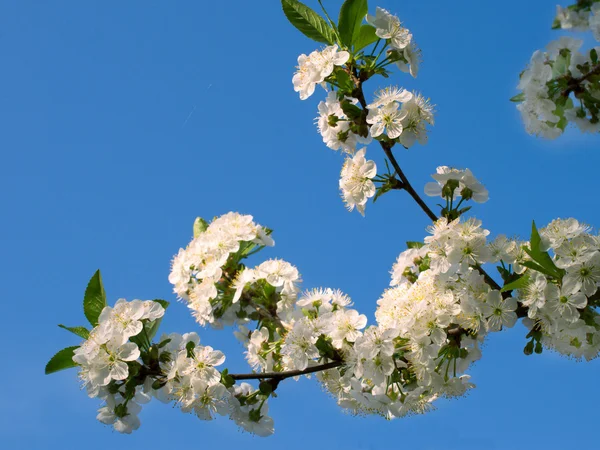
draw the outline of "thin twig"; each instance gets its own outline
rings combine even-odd
[[[338,367],[344,364],[343,361],[333,361],[328,363],[323,364],[307,368],[303,370],[294,370],[282,372],[270,372],[246,374],[230,374],[229,376],[235,380],[264,379],[274,379],[279,381],[288,378],[323,371]]]

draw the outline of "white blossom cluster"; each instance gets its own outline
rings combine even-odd
[[[474,202],[482,203],[486,202],[489,198],[488,190],[477,180],[469,169],[459,169],[446,166],[439,166],[436,170],[436,174],[432,175],[435,181],[426,184],[425,189],[426,196],[438,196],[455,200],[460,196],[464,199],[473,199]],[[455,187],[448,183],[452,181],[455,181]]]
[[[377,168],[374,162],[365,158],[366,149],[364,147],[351,157],[347,157],[341,171],[339,183],[342,198],[348,210],[352,211],[355,207],[364,217],[366,204],[369,198],[373,197],[376,193],[376,189],[372,179],[377,175]]]
[[[318,106],[319,117],[316,118],[317,128],[323,139],[323,142],[330,148],[334,150],[341,150],[346,153],[352,155],[355,151],[358,145],[367,145],[371,143],[372,139],[370,135],[364,137],[352,131],[352,121],[346,115],[343,110],[339,99],[335,91],[330,91],[325,101],[321,101]],[[358,105],[358,100],[350,97],[344,99],[354,106]]]
[[[206,229],[192,240],[185,249],[180,249],[179,253],[173,259],[169,280],[174,286],[174,291],[181,299],[185,300],[199,324],[211,324],[218,326],[214,313],[218,306],[219,288],[218,284],[224,275],[223,269],[228,263],[237,261],[244,256],[256,246],[271,246],[275,244],[264,228],[254,223],[252,216],[231,212],[214,220]]]
[[[221,351],[215,351],[211,346],[201,346],[199,337],[195,332],[182,335],[173,333],[160,338],[166,344],[161,350],[161,370],[165,376],[158,391],[154,391],[154,395],[163,402],[175,402],[184,413],[193,413],[202,420],[213,420],[216,414],[223,416],[228,415],[238,425],[248,431],[261,436],[267,436],[273,433],[273,420],[267,415],[268,407],[265,401],[259,402],[257,396],[259,392],[246,383],[226,387],[221,381],[221,374],[215,367],[224,363],[225,357]]]
[[[298,63],[297,70],[293,77],[294,90],[299,93],[301,100],[305,100],[313,94],[317,84],[322,84],[326,78],[332,74],[335,66],[341,66],[348,61],[350,54],[346,51],[338,51],[338,45],[325,47],[322,51],[314,51],[308,55],[303,54],[298,57]]]
[[[580,51],[584,41],[564,36],[548,45],[546,51],[537,50],[532,56],[528,67],[522,73],[517,88],[522,92],[512,100],[519,102],[517,108],[521,113],[527,133],[551,139],[555,139],[563,133],[568,124],[575,124],[581,132],[594,133],[600,132],[600,121],[598,117],[598,107],[600,103],[600,88],[597,78],[594,74],[599,74],[598,56],[600,47],[595,47],[586,52]],[[559,8],[558,20],[563,28],[577,30],[591,26],[598,41],[600,37],[600,2],[592,6],[592,14],[587,25],[587,12]]]
[[[102,399],[106,405],[100,409],[97,417],[101,422],[113,425],[116,430],[123,433],[130,433],[141,425],[137,415],[141,409],[140,405],[150,400],[147,393],[137,390],[133,399],[126,399],[124,382],[130,375],[130,366],[139,360],[141,351],[138,345],[130,340],[141,333],[145,323],[160,319],[164,314],[164,309],[158,302],[134,300],[128,303],[125,299],[119,299],[113,307],[105,307],[100,314],[98,325],[92,329],[87,340],[74,351],[73,361],[80,367],[79,377],[89,396]]]
[[[267,414],[266,398],[259,398],[259,392],[246,383],[226,387],[222,382],[221,372],[215,368],[225,361],[223,353],[208,346],[201,346],[199,336],[195,333],[162,335],[159,343],[152,346],[144,341],[144,326],[164,316],[164,309],[158,302],[134,300],[130,303],[120,298],[113,308],[106,306],[100,316],[98,326],[91,331],[88,339],[74,351],[73,361],[80,367],[79,376],[90,397],[101,398],[105,404],[98,411],[97,419],[103,423],[112,425],[116,431],[129,434],[140,427],[139,413],[143,404],[147,403],[154,397],[165,403],[174,402],[184,413],[193,413],[202,420],[212,420],[216,414],[227,415],[241,427],[257,435],[266,436],[273,433],[273,421]],[[138,337],[142,348],[129,340]]]
[[[555,20],[555,24],[560,28],[572,31],[592,31],[595,41],[600,41],[600,2],[595,2],[588,9],[584,8],[580,9],[570,8],[564,8],[557,4],[557,11]]]
[[[554,220],[546,227],[540,230],[543,250],[552,251],[552,261],[557,269],[549,273],[527,270],[528,281],[527,286],[518,290],[519,301],[528,308],[528,318],[524,323],[531,329],[541,331],[541,344],[562,354],[576,358],[592,359],[598,356],[600,349],[600,317],[593,307],[598,304],[598,288],[600,284],[600,236],[589,233],[589,227],[572,218]]]
[[[423,96],[395,87],[389,87],[378,91],[375,95],[375,101],[367,106],[368,110],[367,122],[370,126],[370,132],[373,137],[378,137],[385,133],[389,139],[398,139],[398,142],[406,148],[410,148],[417,140],[422,146],[428,142],[426,124],[434,125],[433,106]]]
[[[303,54],[298,57],[298,68],[292,79],[295,91],[299,92],[302,101],[312,95],[317,84],[330,89],[325,100],[318,104],[319,116],[314,120],[326,146],[334,150],[342,150],[347,155],[339,182],[342,197],[349,212],[355,208],[364,216],[366,201],[375,195],[375,187],[372,180],[376,175],[374,162],[364,160],[365,149],[358,151],[359,146],[369,145],[374,138],[378,140],[391,140],[409,148],[416,142],[425,145],[428,139],[426,125],[434,123],[433,108],[428,99],[417,93],[391,86],[376,92],[374,101],[368,105],[362,95],[354,90],[366,80],[359,78],[370,70],[378,75],[389,64],[396,63],[399,69],[416,77],[420,58],[420,53],[409,30],[403,26],[398,17],[378,7],[375,15],[366,14],[365,21],[375,28],[375,33],[379,40],[375,47],[384,42],[380,55],[385,52],[385,58],[380,61],[372,55],[368,59],[361,53],[352,56],[346,49],[340,50],[337,45],[329,46],[320,51],[314,51],[308,55]],[[360,58],[367,62],[359,63]],[[370,174],[365,177],[363,172]]]
[[[391,52],[395,58],[398,67],[401,71],[412,74],[410,76],[417,77],[421,54],[414,41],[412,35],[408,29],[402,26],[401,22],[397,16],[393,15],[383,8],[377,7],[375,16],[367,14],[365,21],[376,28],[376,34],[379,38],[388,40]]]

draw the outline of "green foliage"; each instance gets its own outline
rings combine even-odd
[[[523,265],[537,271],[556,278],[561,279],[564,271],[556,267],[556,266],[547,251],[542,251],[541,244],[541,238],[534,221],[532,224],[532,231],[530,241],[530,248],[524,247],[525,252],[531,257],[533,261],[526,261]]]
[[[84,295],[83,309],[86,317],[92,326],[96,326],[101,312],[106,305],[106,296],[102,282],[100,270],[97,270],[89,282]]]
[[[319,352],[320,356],[330,359],[334,360],[338,358],[337,352],[333,346],[330,338],[322,334],[320,335],[315,344],[316,347]]]
[[[342,44],[350,49],[358,38],[360,30],[361,24],[368,11],[368,7],[367,0],[346,0],[341,7],[338,24],[338,29],[342,43]]]
[[[334,71],[335,77],[339,88],[341,92],[351,93],[354,88],[354,84],[348,73],[340,67],[336,67]]]
[[[525,94],[522,92],[516,95],[511,98],[510,99],[511,102],[521,102],[525,100]]]
[[[60,324],[58,326],[82,338],[87,340],[89,336],[90,333],[88,329],[84,327],[79,326],[77,327],[68,327],[64,325]]]
[[[504,285],[504,287],[502,287],[501,292],[511,291],[513,290],[520,289],[524,288],[529,284],[530,278],[528,275],[524,275],[509,283]]]
[[[361,25],[359,29],[358,34],[354,39],[354,51],[357,52],[379,40],[379,38],[376,34],[376,30],[373,26],[369,25]]]
[[[315,41],[328,44],[334,44],[336,40],[334,31],[330,25],[318,14],[310,8],[297,0],[282,0],[282,5],[283,11],[290,23],[306,36]]]
[[[423,242],[415,241],[407,241],[406,244],[407,248],[412,249],[417,249],[421,248],[425,245]]]
[[[223,384],[226,388],[230,388],[234,386],[235,384],[235,380],[228,373],[228,369],[224,369],[221,373],[221,384]]]
[[[154,299],[153,301],[160,304],[165,310],[167,309],[170,304],[171,303],[167,301],[162,299]]]
[[[197,217],[194,222],[193,227],[193,237],[195,238],[197,237],[207,229],[209,224],[203,218],[199,217]]]
[[[552,72],[553,78],[568,74],[569,72],[568,67],[569,69],[570,61],[571,57],[570,52],[563,50],[553,63],[552,68]]]
[[[359,118],[363,115],[363,110],[349,101],[348,100],[344,100],[340,102],[340,104],[342,109],[345,115],[351,120],[355,120]]]
[[[53,356],[47,364],[45,368],[45,374],[50,374],[62,370],[78,366],[72,359],[75,351],[79,346],[72,346],[59,351]]]

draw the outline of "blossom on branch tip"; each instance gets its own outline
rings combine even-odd
[[[365,158],[366,149],[360,149],[352,158],[347,157],[341,171],[339,185],[342,197],[348,210],[351,211],[355,208],[364,216],[366,203],[368,199],[374,196],[376,191],[375,186],[372,180],[377,175],[377,169],[375,163]]]
[[[298,63],[297,70],[292,79],[294,90],[300,94],[300,99],[304,100],[311,96],[314,92],[316,85],[324,82],[327,77],[332,74],[335,66],[342,66],[349,60],[350,54],[346,51],[338,51],[338,45],[325,47],[322,51],[314,51],[308,55],[303,54],[298,57]]]

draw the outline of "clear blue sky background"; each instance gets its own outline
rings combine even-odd
[[[276,423],[276,435],[265,440],[241,432],[226,418],[209,424],[157,402],[144,407],[141,430],[131,436],[121,436],[95,420],[98,403],[79,391],[75,369],[44,377],[43,366],[56,350],[79,342],[55,324],[84,325],[81,301],[87,280],[100,267],[111,303],[120,297],[174,299],[167,279],[171,256],[190,239],[192,221],[198,214],[208,218],[233,210],[253,214],[258,222],[274,229],[277,246],[260,256],[285,258],[300,268],[305,288],[328,286],[345,290],[372,322],[378,297],[388,284],[390,267],[406,241],[422,239],[428,220],[403,192],[394,192],[367,207],[367,218],[345,211],[336,190],[342,157],[324,146],[312,123],[322,92],[302,103],[290,84],[297,56],[318,47],[288,25],[277,1],[139,1],[117,2],[7,0],[0,4],[0,89],[1,201],[3,216],[0,226],[3,392],[0,404],[0,445],[3,449],[210,448],[367,449],[404,447],[419,450],[539,449],[596,448],[599,362],[577,363],[550,353],[526,358],[522,352],[526,330],[522,325],[491,337],[471,374],[478,387],[462,400],[438,402],[439,410],[428,415],[388,422],[377,417],[357,418],[345,415],[312,379],[283,383],[270,407]],[[378,3],[399,15],[423,49],[424,61],[417,81],[398,73],[390,82],[421,91],[437,105],[436,123],[427,146],[397,151],[398,159],[419,190],[439,164],[468,167],[488,186],[492,199],[474,212],[493,233],[527,236],[532,218],[542,225],[557,217],[574,217],[596,226],[600,224],[596,187],[600,157],[597,138],[572,132],[552,143],[527,136],[514,105],[508,101],[532,52],[560,34],[550,30],[556,3],[542,0],[492,2],[431,0],[426,2],[382,0]],[[228,331],[199,330],[182,304],[173,304],[164,322],[163,331],[200,331],[203,342],[226,351],[231,370],[246,370],[241,348]],[[373,144],[367,154],[383,167],[382,152]],[[382,78],[367,86],[373,89],[385,86]],[[335,11],[341,1],[325,0]]]

